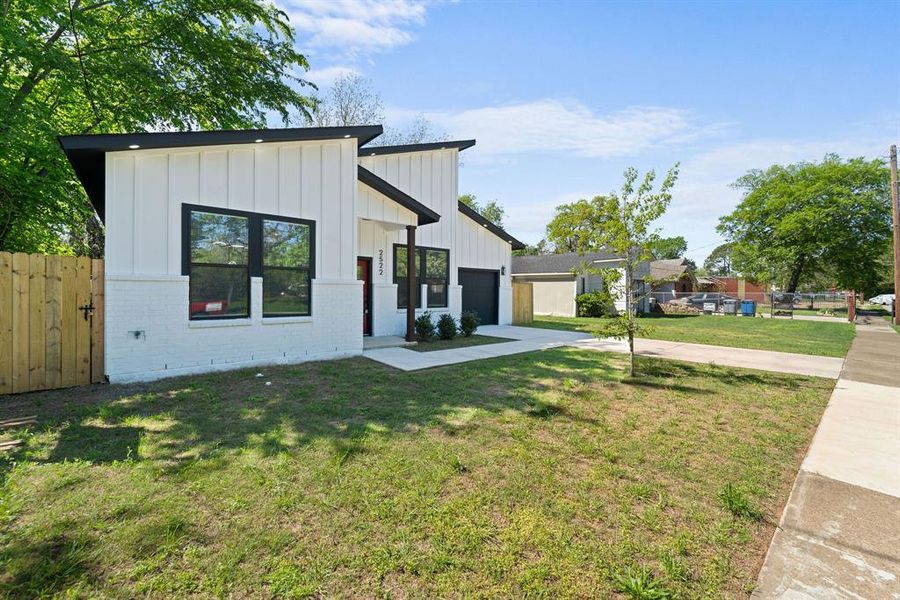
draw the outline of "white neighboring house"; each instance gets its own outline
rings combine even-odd
[[[459,152],[475,144],[474,140],[387,147],[364,146],[383,132],[380,126],[69,136],[58,139],[105,226],[105,371],[111,381],[131,381],[249,366],[350,356],[362,353],[364,335],[412,335],[411,320],[425,310],[459,316],[463,310],[477,311],[483,324],[511,322],[511,250],[523,244],[458,201]],[[412,243],[417,261],[410,272],[406,249]]]
[[[600,276],[585,271],[585,267],[597,269],[619,269],[621,279],[624,275],[624,270],[621,266],[621,259],[612,253],[599,253],[566,253],[529,256],[517,256],[512,258],[512,268],[513,280],[517,282],[531,282],[533,286],[533,311],[535,315],[577,316],[575,296],[585,293],[602,290],[604,285]],[[621,289],[612,289],[615,308],[620,311],[625,309],[625,302]]]

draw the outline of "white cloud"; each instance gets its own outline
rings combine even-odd
[[[320,48],[339,55],[355,57],[360,53],[382,51],[410,43],[414,39],[413,28],[424,24],[428,0],[277,0],[278,5],[287,13],[298,34],[298,47]]]
[[[478,156],[519,154],[531,152],[564,153],[591,158],[635,155],[654,146],[686,142],[716,130],[719,126],[702,128],[696,125],[687,111],[664,107],[631,107],[606,114],[598,114],[580,102],[550,98],[515,104],[468,109],[460,111],[441,111],[425,112],[426,118],[458,137],[476,137],[478,141]]]
[[[301,75],[302,78],[312,82],[321,88],[329,86],[338,78],[343,76],[360,73],[353,67],[334,65],[320,69],[313,69]]]

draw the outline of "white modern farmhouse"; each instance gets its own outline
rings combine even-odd
[[[361,354],[364,336],[405,335],[410,339],[416,313],[476,311],[482,323],[508,324],[511,317],[511,250],[521,243],[458,201],[458,153],[476,143],[472,140],[385,147],[365,146],[383,132],[381,126],[350,127],[64,136],[59,141],[106,227],[105,268],[106,313],[105,317],[106,373],[111,381],[139,380],[260,364],[294,362]]]

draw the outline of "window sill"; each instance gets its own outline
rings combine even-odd
[[[439,312],[446,311],[450,311],[448,306],[443,307],[416,308],[415,311],[417,313],[422,313],[426,311]],[[398,308],[396,312],[399,314],[404,314],[407,312],[406,308]]]
[[[274,325],[298,323],[310,323],[314,320],[312,316],[288,316],[278,317],[270,316],[268,317],[263,317],[262,322],[263,325]]]
[[[236,318],[234,319],[220,319],[198,320],[190,320],[188,324],[189,328],[195,329],[226,327],[249,326],[253,324],[252,318]]]

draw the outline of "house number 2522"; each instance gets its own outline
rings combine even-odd
[[[383,276],[384,272],[384,250],[379,248],[378,253],[378,272],[379,276]]]

